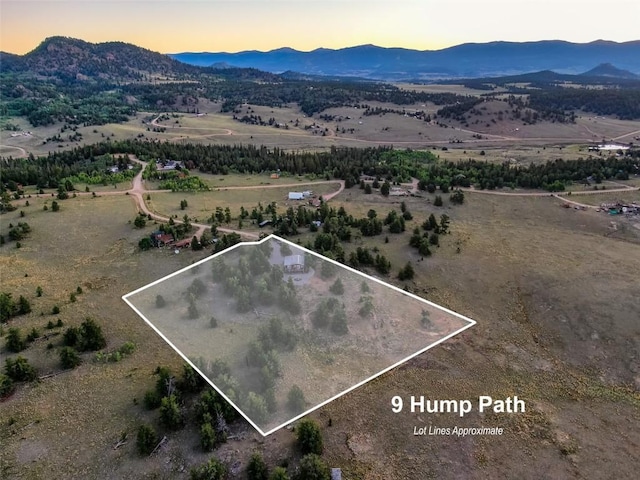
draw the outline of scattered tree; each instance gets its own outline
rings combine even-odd
[[[214,457],[211,457],[207,463],[198,467],[195,467],[190,470],[190,480],[224,480],[227,476],[227,467]]]
[[[190,319],[195,319],[199,318],[200,314],[197,308],[195,300],[191,300],[189,304],[188,311],[188,315]]]
[[[299,413],[305,410],[306,402],[303,392],[298,385],[293,385],[288,393],[287,402],[287,406],[290,411],[294,413]]]
[[[151,454],[158,442],[158,438],[154,428],[151,425],[144,424],[139,427],[137,435],[137,439],[136,444],[139,455],[147,455]]]
[[[464,203],[464,194],[462,190],[458,189],[456,189],[450,196],[450,202],[454,204],[460,205]]]
[[[15,360],[11,358],[7,358],[5,361],[5,373],[13,382],[25,382],[37,380],[37,373],[34,367],[29,363],[27,359],[19,355]]]
[[[106,346],[106,340],[99,325],[91,317],[87,317],[85,321],[81,324],[79,332],[80,336],[80,341],[79,346],[81,351],[94,351],[102,349]]]
[[[9,329],[8,334],[6,341],[6,348],[9,352],[18,353],[26,348],[26,341],[23,339],[19,329],[14,327]]]
[[[344,287],[342,282],[340,278],[337,278],[335,282],[333,283],[329,289],[330,292],[335,295],[343,295],[344,293]]]
[[[275,467],[271,474],[268,478],[268,480],[289,480],[289,477],[285,468],[278,466],[276,467]]]
[[[175,395],[171,395],[163,398],[162,397],[160,409],[160,421],[165,427],[174,430],[180,428],[183,424],[183,418]]]
[[[150,238],[146,237],[144,237],[138,242],[138,246],[142,251],[146,251],[152,248],[153,244]]]
[[[253,453],[247,466],[247,480],[269,480],[268,471],[267,466],[261,454],[257,452]]]
[[[72,347],[66,346],[61,349],[59,354],[60,358],[61,365],[63,369],[72,369],[81,364],[81,359],[76,350]]]
[[[294,478],[296,480],[330,480],[330,469],[322,459],[317,454],[308,454],[303,457],[300,462],[299,467]]]
[[[0,399],[9,395],[13,392],[14,388],[14,384],[12,379],[8,375],[0,374]]]
[[[140,214],[134,220],[134,226],[139,229],[144,228],[146,224],[146,219],[144,215]]]
[[[323,438],[319,427],[317,423],[311,419],[302,419],[296,428],[297,440],[297,444],[302,454],[308,454],[312,453],[320,455],[323,450]]]
[[[413,279],[415,273],[413,268],[410,262],[407,262],[407,263],[400,271],[398,275],[398,279],[402,281],[409,280]]]
[[[163,296],[159,294],[156,296],[156,300],[155,302],[156,308],[163,308],[166,306],[166,302]]]
[[[216,433],[213,427],[210,422],[206,422],[201,425],[200,430],[200,436],[201,446],[204,452],[209,452],[213,451],[217,444],[216,439]]]

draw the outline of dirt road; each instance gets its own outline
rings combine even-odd
[[[28,155],[28,153],[24,148],[15,146],[2,144],[0,147],[4,148],[13,149],[20,151],[20,154],[17,156],[13,156],[13,158],[26,158]]]
[[[142,176],[146,167],[147,163],[137,159],[134,155],[129,155],[129,159],[134,162],[143,166],[142,170],[134,177],[131,189],[126,191],[134,200],[139,211],[158,221],[165,222],[169,222],[169,217],[152,212],[147,206],[143,195],[155,192],[165,192],[168,190],[145,190]],[[218,227],[218,231],[225,233],[236,233],[250,240],[256,240],[260,237],[256,233],[222,227]],[[195,234],[199,239],[205,231],[212,227],[209,225],[198,223],[191,224],[198,229]],[[184,223],[180,220],[174,219],[174,223]]]

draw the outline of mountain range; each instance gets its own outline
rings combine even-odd
[[[572,81],[572,75],[580,75],[584,79],[611,79],[601,81],[640,81],[640,41],[621,43],[599,41],[586,44],[577,44],[559,41],[549,41],[522,43],[497,42],[485,44],[467,44],[436,51],[423,51],[377,47],[368,45],[337,50],[319,49],[308,53],[286,48],[266,52],[214,53],[186,53],[167,55],[122,42],[91,43],[73,38],[57,36],[46,39],[36,48],[23,56],[0,52],[1,73],[20,73],[64,80],[100,80],[111,82],[147,81],[163,77],[184,78],[210,74],[232,80],[250,80],[268,82],[279,82],[285,80],[407,80],[414,81],[470,79],[496,79],[501,76],[503,81],[540,81],[545,82]]]
[[[469,43],[440,50],[423,51],[400,48],[387,48],[370,45],[365,45],[334,50],[322,48],[307,52],[284,48],[264,52],[252,50],[235,53],[175,53],[168,56],[185,63],[201,66],[228,67],[250,67],[274,73],[291,71],[303,74],[358,77],[382,80],[431,80],[447,78],[470,78],[504,76],[544,70],[552,70],[559,73],[574,74],[582,73],[600,64],[613,64],[618,68],[629,71],[633,74],[640,74],[640,40],[621,43],[601,40],[583,44],[552,40],[553,41]]]

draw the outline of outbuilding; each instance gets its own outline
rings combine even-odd
[[[304,198],[304,193],[302,192],[289,192],[288,197],[289,200],[303,200]]]
[[[184,239],[175,243],[175,247],[178,248],[189,248],[191,245],[191,239]]]
[[[303,272],[305,267],[304,255],[291,255],[284,257],[283,265],[285,273],[296,273]]]

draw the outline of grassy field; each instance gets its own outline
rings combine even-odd
[[[194,193],[190,192],[160,193],[150,193],[151,200],[146,202],[150,208],[158,213],[170,215],[177,215],[180,219],[186,214],[192,218],[196,218],[203,221],[215,212],[216,207],[230,208],[233,220],[237,218],[242,207],[250,211],[260,203],[265,207],[272,202],[276,202],[279,211],[283,213],[289,206],[294,208],[306,202],[287,200],[288,192],[293,190],[288,187],[277,187],[275,188],[249,189],[224,189],[207,192]],[[304,189],[312,190],[314,194],[320,196],[326,193],[335,192],[340,186],[336,183],[305,186]],[[181,199],[186,199],[188,205],[183,211],[180,207]]]
[[[586,204],[599,206],[604,203],[630,202],[640,203],[640,191],[607,193],[605,192],[595,195],[580,195],[570,199]]]
[[[401,83],[394,83],[397,87],[404,90],[421,92],[432,93],[453,93],[461,95],[475,95],[479,96],[487,93],[487,90],[479,90],[467,87],[463,85],[425,84]],[[493,91],[496,92],[504,91],[504,89],[499,88]]]
[[[243,186],[254,186],[287,185],[301,183],[308,183],[318,179],[310,175],[300,176],[284,174],[278,178],[270,178],[270,174],[258,175],[229,174],[225,175],[216,175],[193,171],[191,174],[199,176],[210,188],[219,188]],[[159,182],[148,182],[148,188],[157,186]],[[304,190],[312,187],[304,186]],[[290,188],[295,190],[295,186]]]
[[[640,121],[626,121],[583,114],[578,116],[575,124],[540,122],[534,125],[524,125],[521,121],[505,117],[500,121],[493,123],[498,111],[505,109],[505,102],[488,102],[480,108],[486,109],[482,115],[475,115],[464,124],[439,118],[440,124],[428,123],[398,114],[363,116],[360,108],[344,107],[328,109],[321,114],[342,117],[341,121],[320,119],[320,115],[306,117],[295,104],[278,108],[244,105],[240,106],[237,116],[256,115],[267,121],[271,118],[289,129],[245,124],[234,120],[233,113],[220,113],[220,104],[201,99],[198,105],[201,115],[182,113],[169,114],[169,119],[157,122],[157,127],[149,123],[159,114],[140,112],[125,123],[76,128],[83,138],[75,142],[68,139],[70,131],[61,132],[61,124],[34,128],[24,118],[11,119],[23,131],[32,133],[27,136],[10,137],[9,132],[0,132],[0,155],[43,155],[49,152],[76,147],[110,139],[114,140],[130,138],[208,144],[250,143],[293,150],[321,150],[336,146],[368,146],[393,144],[400,148],[454,147],[463,151],[526,145],[534,146],[555,145],[585,145],[605,139],[626,142],[634,141],[640,131]],[[433,115],[440,107],[428,103],[401,106],[376,102],[366,102],[371,106],[411,112],[421,110]],[[429,91],[441,91],[441,85],[414,86]],[[454,86],[453,91],[472,94],[477,92]],[[61,140],[48,140],[59,135]],[[152,131],[161,127],[163,131]]]

